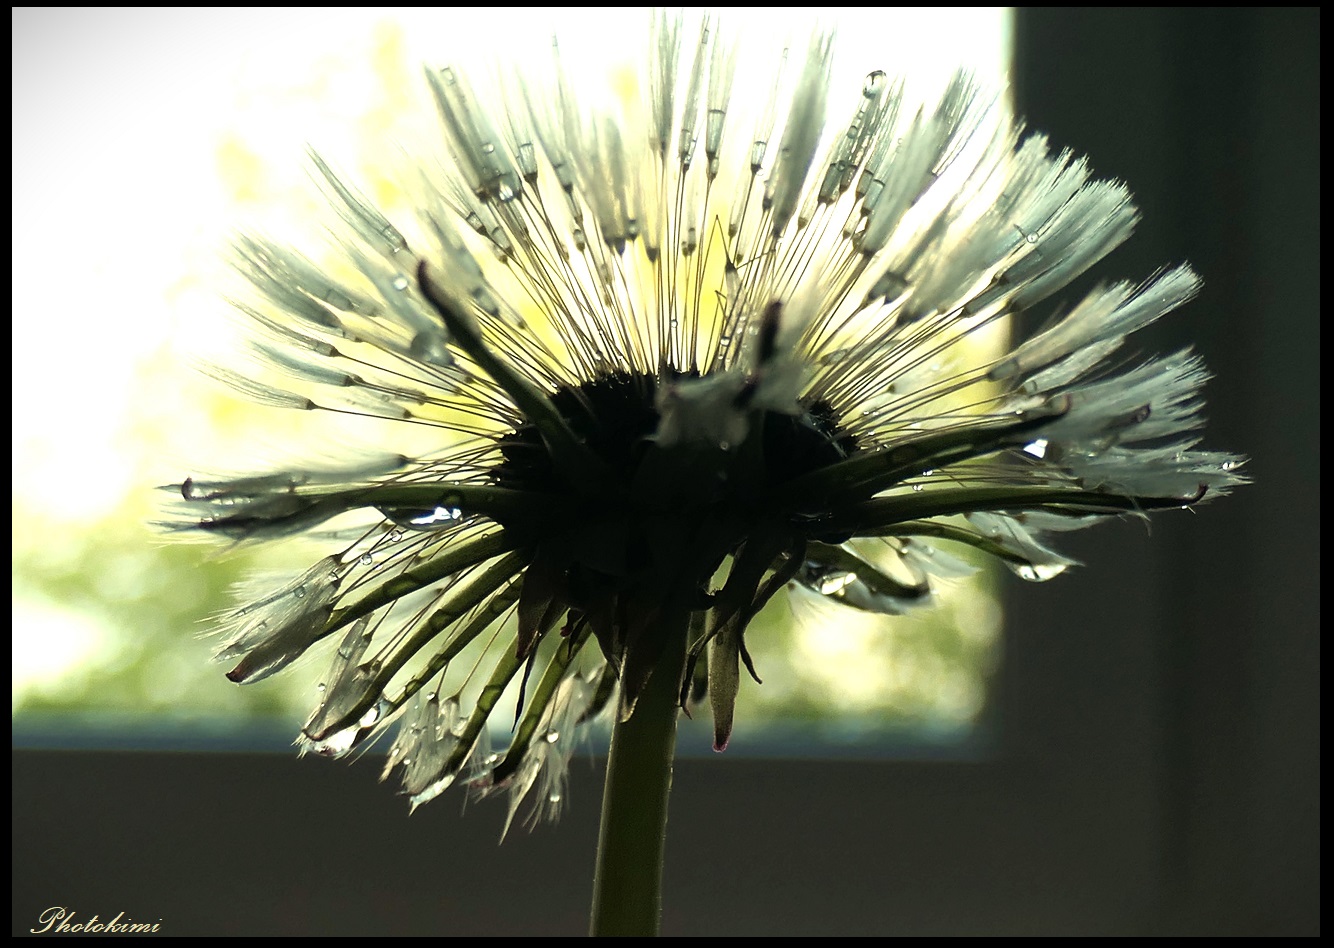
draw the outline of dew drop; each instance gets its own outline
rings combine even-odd
[[[393,279],[392,284],[393,288],[400,291],[404,291],[408,288],[409,284],[407,279],[401,275],[399,275]]]
[[[345,728],[322,740],[310,742],[308,746],[312,752],[320,756],[329,757],[338,757],[348,752],[355,745],[358,732],[358,728],[354,726]]]
[[[369,552],[365,552],[359,559],[360,564],[367,566],[372,565],[374,561],[374,556]]]
[[[848,572],[837,572],[829,574],[821,579],[817,588],[821,595],[834,596],[857,581],[856,574]]]
[[[406,247],[406,242],[400,232],[391,225],[386,225],[380,232],[382,236],[386,239],[391,247],[393,252],[396,253]]]
[[[327,684],[324,682],[319,682],[317,685],[317,691],[321,693],[325,692],[327,688]]]
[[[544,736],[544,740],[549,744],[554,744],[559,740],[560,736],[559,732],[555,730],[549,730]]]
[[[306,594],[306,589],[304,585],[298,585],[293,591],[293,595],[297,598],[304,598]]]
[[[438,523],[458,520],[463,516],[462,511],[457,507],[449,507],[437,506],[434,510],[411,519],[410,523],[416,527],[427,528]]]
[[[1067,568],[1065,564],[1023,564],[1015,566],[1014,571],[1020,578],[1032,582],[1045,582],[1064,572]]]

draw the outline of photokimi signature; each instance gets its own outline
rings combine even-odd
[[[154,922],[138,922],[126,917],[123,911],[104,922],[96,913],[85,920],[77,920],[77,912],[64,906],[52,906],[43,911],[38,918],[38,927],[31,928],[30,932],[35,934],[54,933],[62,934],[85,933],[110,933],[141,934],[159,932],[162,920],[158,919]]]

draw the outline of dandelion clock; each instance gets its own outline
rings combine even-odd
[[[566,769],[581,732],[602,719],[613,725],[592,916],[595,934],[655,933],[662,852],[678,713],[711,718],[715,749],[729,745],[742,676],[756,676],[746,638],[754,616],[776,596],[818,599],[822,618],[925,607],[959,550],[980,551],[1029,580],[1051,579],[1072,563],[1058,551],[1060,534],[1115,519],[1207,503],[1242,482],[1238,456],[1199,448],[1206,369],[1190,351],[1147,356],[1126,344],[1135,332],[1193,298],[1201,281],[1187,265],[1168,266],[1068,298],[1061,291],[1130,236],[1138,215],[1125,186],[1093,177],[1087,162],[1019,129],[995,94],[960,72],[932,103],[910,100],[891,62],[848,89],[831,83],[836,37],[818,32],[799,43],[763,49],[713,22],[655,15],[638,75],[619,88],[586,94],[556,44],[549,60],[492,78],[433,64],[422,77],[437,110],[438,146],[400,168],[414,213],[393,216],[317,154],[310,163],[327,196],[334,255],[249,232],[233,248],[253,367],[211,370],[245,397],[292,412],[357,414],[390,430],[412,430],[414,449],[375,453],[312,442],[310,466],[189,476],[171,487],[173,527],[234,544],[309,539],[323,545],[306,570],[241,602],[219,622],[218,657],[241,685],[267,678],[309,653],[329,667],[298,742],[303,751],[339,758],[383,737],[385,771],[416,808],[452,788],[508,796],[510,815],[555,816],[563,803]],[[1046,326],[995,351],[971,343],[1030,313]],[[741,70],[775,77],[763,85],[737,83]]]

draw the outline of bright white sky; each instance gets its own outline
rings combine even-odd
[[[644,11],[504,9],[168,9],[14,9],[13,14],[13,502],[16,518],[69,530],[139,503],[145,478],[178,476],[163,451],[191,452],[200,413],[189,404],[193,381],[176,387],[160,356],[170,340],[174,351],[195,350],[218,316],[217,258],[233,228],[270,216],[280,222],[291,205],[286,194],[307,186],[306,143],[330,154],[365,152],[366,113],[376,104],[370,52],[388,22],[399,24],[408,63],[523,57],[559,31],[568,64],[632,58],[642,46]],[[1008,17],[1003,9],[897,10],[822,8],[819,22],[839,27],[836,88],[859,88],[862,75],[877,67],[939,85],[960,64],[1002,83],[1009,56]],[[26,601],[18,593],[14,621],[32,633],[14,638],[15,688],[30,674],[47,678],[97,650],[96,625]],[[241,211],[220,169],[225,142],[238,142],[263,161],[275,207],[253,200]],[[748,42],[808,34],[810,24],[779,11],[720,10],[722,25],[743,23]],[[33,541],[16,527],[14,556],[23,556]],[[29,654],[24,641],[40,642],[41,661]]]

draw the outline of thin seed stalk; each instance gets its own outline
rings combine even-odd
[[[679,704],[679,685],[685,657],[686,629],[684,621],[679,629],[672,630],[663,653],[638,700],[632,715],[614,727],[605,786],[595,876],[590,932],[594,936],[657,936],[661,912],[661,885],[666,826]]]

